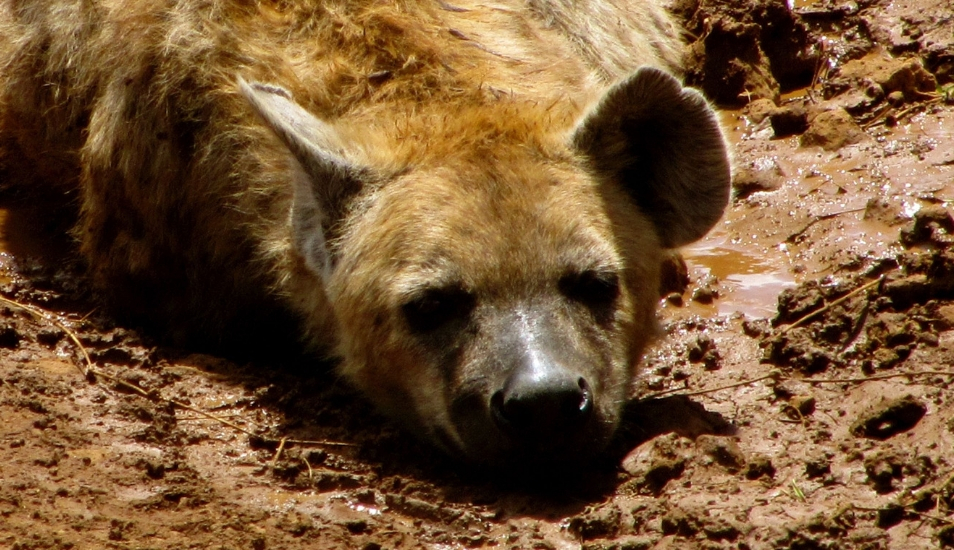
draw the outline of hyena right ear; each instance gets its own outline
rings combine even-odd
[[[333,126],[317,118],[294,101],[290,92],[278,86],[254,82],[250,83],[239,77],[238,84],[242,93],[263,120],[287,146],[303,170],[305,178],[296,178],[291,215],[292,242],[309,267],[327,281],[335,262],[327,243],[332,228],[343,217],[348,202],[372,177],[372,171],[356,162],[360,156],[353,146],[349,146]]]
[[[658,69],[644,67],[611,88],[576,128],[571,138],[573,147],[587,157],[598,174],[623,186],[639,207],[653,221],[663,246],[677,247],[701,238],[720,218],[728,201],[730,189],[730,164],[724,139],[715,113],[700,93],[682,86],[672,75]]]

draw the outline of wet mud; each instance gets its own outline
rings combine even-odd
[[[672,5],[690,37],[688,79],[726,107],[723,116],[735,150],[734,199],[727,215],[711,235],[672,260],[662,291],[660,318],[666,336],[647,354],[618,438],[605,458],[585,470],[533,476],[517,472],[478,472],[449,460],[383,419],[323,365],[276,350],[274,360],[226,358],[162,346],[101,312],[65,242],[49,239],[46,219],[15,197],[0,197],[0,445],[0,547],[18,549],[114,548],[609,549],[908,549],[954,547],[954,114],[954,19],[948,3],[935,0],[786,2],[769,0],[682,0]]]

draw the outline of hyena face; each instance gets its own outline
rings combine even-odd
[[[342,372],[378,405],[448,451],[480,463],[500,464],[574,461],[601,450],[613,434],[641,352],[655,330],[654,315],[661,250],[697,239],[717,221],[727,200],[729,172],[721,131],[704,99],[659,70],[643,69],[614,87],[578,121],[568,124],[525,121],[548,120],[528,106],[494,109],[464,115],[425,138],[445,145],[402,150],[401,143],[371,147],[360,134],[324,123],[300,108],[282,88],[241,83],[245,96],[290,149],[302,167],[289,224],[293,246],[323,283],[337,320]]]
[[[423,427],[429,437],[450,451],[493,462],[543,456],[561,457],[601,446],[611,435],[641,348],[652,331],[658,246],[652,226],[643,218],[615,210],[583,165],[544,157],[532,164],[519,154],[489,166],[461,163],[429,173],[412,172],[392,184],[395,188],[368,210],[364,224],[345,237],[332,291],[343,333],[348,373],[372,398],[391,412]],[[643,251],[638,258],[627,257],[613,224],[628,222],[641,239],[624,245]],[[379,299],[368,301],[369,290]]]

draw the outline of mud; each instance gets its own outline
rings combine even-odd
[[[724,117],[736,151],[735,197],[729,213],[711,236],[674,259],[662,290],[661,319],[667,337],[649,352],[618,438],[606,458],[585,471],[559,472],[543,481],[512,472],[475,472],[447,459],[382,419],[323,366],[275,348],[273,360],[246,361],[163,347],[100,312],[64,242],[49,239],[50,217],[7,196],[0,203],[0,297],[35,308],[37,315],[9,302],[0,306],[0,547],[20,549],[75,548],[461,548],[612,549],[715,548],[857,549],[954,547],[954,222],[954,86],[954,18],[947,3],[934,0],[796,2],[794,10],[771,0],[685,1],[673,5],[691,38],[689,78],[726,106]],[[74,335],[89,354],[92,369],[78,350]]]

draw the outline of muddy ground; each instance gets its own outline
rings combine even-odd
[[[672,5],[691,37],[689,79],[726,107],[724,118],[736,151],[735,198],[725,220],[706,241],[684,251],[690,283],[671,280],[660,311],[668,337],[649,353],[618,442],[602,464],[541,484],[464,471],[375,415],[362,400],[309,360],[282,356],[254,364],[158,346],[131,329],[116,326],[101,312],[59,244],[35,235],[41,215],[7,200],[0,211],[2,297],[37,309],[0,304],[0,548],[359,548],[658,549],[667,548],[908,549],[954,547],[954,196],[954,16],[948,0],[851,0],[795,4],[766,0],[683,0]],[[79,353],[74,334],[90,355],[90,364]]]

